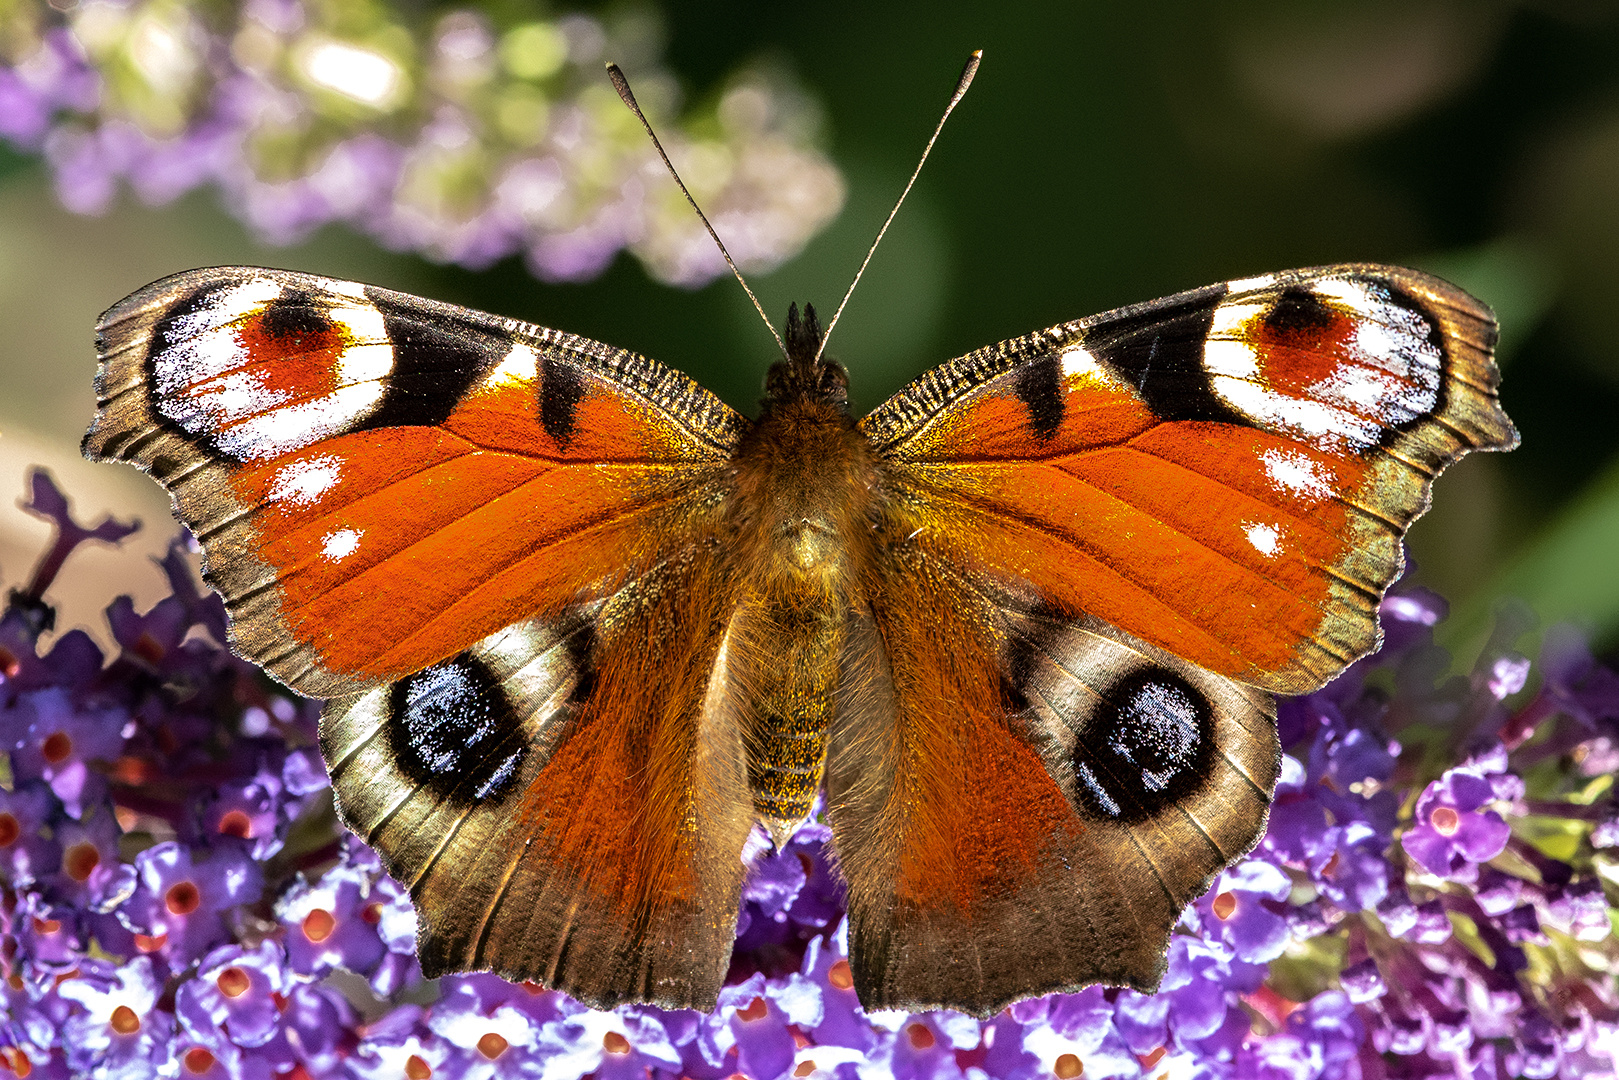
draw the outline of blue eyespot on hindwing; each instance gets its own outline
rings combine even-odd
[[[504,691],[482,663],[465,653],[399,680],[391,687],[388,727],[394,759],[405,774],[418,783],[440,789],[443,796],[469,797],[478,802],[500,795],[519,767],[525,750],[521,723]]]
[[[1208,777],[1213,744],[1212,709],[1207,696],[1176,674],[1162,667],[1148,667],[1132,673],[1110,688],[1075,748],[1073,762],[1077,796],[1083,808],[1096,816],[1126,821],[1143,821],[1182,799]]]

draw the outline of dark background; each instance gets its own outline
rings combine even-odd
[[[1547,620],[1581,621],[1605,649],[1619,644],[1619,251],[1619,4],[1593,2],[1221,3],[964,4],[774,3],[666,2],[666,61],[698,101],[743,62],[784,65],[825,105],[827,146],[850,186],[845,212],[796,262],[751,280],[778,326],[789,300],[812,301],[829,316],[927,137],[969,51],[984,48],[984,65],[840,325],[829,349],[852,369],[857,410],[867,409],[931,364],[994,341],[1112,307],[1227,278],[1296,266],[1362,260],[1413,265],[1447,275],[1495,306],[1503,321],[1503,402],[1524,437],[1516,453],[1471,457],[1439,483],[1435,509],[1410,536],[1421,577],[1458,604],[1447,638],[1467,657],[1501,596],[1522,596]],[[0,417],[51,446],[73,439],[88,410],[93,314],[152,277],[206,262],[256,261],[369,280],[574,331],[644,352],[684,370],[749,412],[775,347],[733,281],[687,292],[654,284],[628,255],[589,285],[541,285],[514,259],[478,274],[382,252],[335,228],[296,249],[263,249],[200,194],[163,210],[124,206],[105,219],[73,219],[51,207],[39,165],[13,155],[0,186],[0,384],[12,389]],[[70,407],[37,403],[41,383],[83,388]],[[5,238],[16,233],[49,250],[42,264]],[[84,319],[47,340],[33,323]],[[0,550],[8,583],[23,569]],[[0,456],[34,444],[0,439]]]

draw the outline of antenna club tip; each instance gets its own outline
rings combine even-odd
[[[951,107],[963,97],[974,78],[982,60],[983,50],[977,49],[972,52],[965,64],[958,82],[956,90],[952,97]]]
[[[634,96],[630,89],[627,79],[618,65],[612,62],[606,62],[605,67],[609,78],[620,97],[632,111],[637,111]]]

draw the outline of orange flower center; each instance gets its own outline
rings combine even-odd
[[[850,989],[853,984],[852,970],[847,960],[841,958],[829,969],[828,980],[832,986],[841,989]]]
[[[631,1049],[630,1043],[623,1035],[617,1032],[608,1031],[603,1038],[603,1048],[608,1053],[622,1055],[628,1054]]]
[[[1452,808],[1444,806],[1436,807],[1431,813],[1430,820],[1435,829],[1442,835],[1448,837],[1455,835],[1459,830],[1461,822],[1460,815]]]
[[[163,659],[165,651],[162,645],[148,632],[143,631],[130,650],[148,662],[155,665]]]
[[[73,744],[71,738],[65,732],[57,731],[48,736],[41,745],[41,752],[46,761],[51,764],[58,764],[70,757],[73,751]]]
[[[100,862],[99,850],[89,841],[81,841],[68,848],[64,853],[62,863],[63,871],[72,879],[81,883],[85,882]]]
[[[140,1017],[127,1005],[119,1005],[113,1010],[108,1025],[119,1035],[130,1035],[139,1031],[141,1027]]]
[[[1237,907],[1237,897],[1231,891],[1225,891],[1216,896],[1211,906],[1215,916],[1223,921],[1229,919]]]
[[[250,976],[240,967],[232,966],[227,968],[218,975],[216,982],[221,993],[230,998],[236,998],[247,992],[251,985]]]
[[[8,847],[17,841],[21,834],[21,825],[17,818],[10,812],[0,812],[0,848]]]
[[[739,1010],[736,1015],[741,1019],[747,1022],[752,1022],[765,1018],[768,1014],[767,1005],[761,997],[755,997],[746,1008]]]
[[[433,1074],[431,1066],[421,1056],[412,1054],[405,1062],[404,1071],[407,1080],[429,1080]]]
[[[1081,1060],[1075,1055],[1071,1053],[1065,1053],[1058,1058],[1054,1064],[1053,1073],[1061,1080],[1074,1080],[1082,1075],[1084,1070]]]
[[[201,902],[200,891],[192,881],[180,881],[169,888],[165,895],[165,906],[170,913],[179,916],[187,915],[197,910]]]
[[[930,1029],[920,1023],[913,1023],[907,1027],[906,1032],[908,1040],[914,1049],[925,1050],[932,1048],[937,1041]]]
[[[488,1059],[493,1060],[505,1052],[509,1044],[505,1038],[494,1032],[488,1032],[479,1038],[477,1045],[478,1051]]]
[[[302,931],[308,940],[315,944],[327,939],[335,929],[336,920],[329,911],[317,908],[311,911],[302,922]]]
[[[182,1058],[185,1068],[192,1073],[199,1074],[205,1073],[212,1069],[216,1061],[215,1057],[210,1051],[203,1047],[198,1046],[192,1048],[185,1053]]]
[[[252,837],[252,825],[251,820],[245,812],[239,809],[233,809],[223,814],[218,824],[218,830],[219,834],[245,839]]]

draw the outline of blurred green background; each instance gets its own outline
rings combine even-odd
[[[698,101],[744,62],[785,64],[825,106],[828,149],[850,186],[845,211],[797,260],[752,282],[775,320],[793,299],[831,311],[917,156],[969,51],[983,47],[986,62],[839,327],[830,349],[852,369],[857,409],[865,410],[929,366],[973,348],[1065,320],[1217,280],[1296,266],[1357,259],[1435,270],[1478,294],[1501,314],[1505,406],[1524,436],[1518,452],[1471,456],[1440,482],[1434,509],[1409,536],[1421,579],[1458,605],[1446,635],[1465,658],[1503,595],[1527,599],[1546,621],[1577,620],[1611,656],[1619,642],[1619,188],[1619,4],[1602,0],[1334,2],[925,4],[711,0],[662,4],[667,63]],[[478,274],[389,253],[336,227],[293,249],[261,246],[202,193],[157,210],[126,200],[100,219],[59,210],[38,161],[8,152],[0,166],[0,570],[8,586],[22,578],[45,530],[9,506],[31,460],[56,468],[87,517],[111,506],[147,518],[146,550],[159,550],[170,533],[156,488],[132,472],[76,463],[76,443],[90,414],[94,315],[148,280],[197,265],[257,262],[356,278],[562,328],[641,351],[682,369],[750,412],[774,346],[732,280],[689,292],[654,284],[627,254],[589,285],[541,285],[514,258]],[[117,590],[157,596],[157,573],[127,555],[81,556],[82,621]],[[449,5],[419,4],[406,13],[429,21]],[[556,10],[498,0],[502,12]]]

